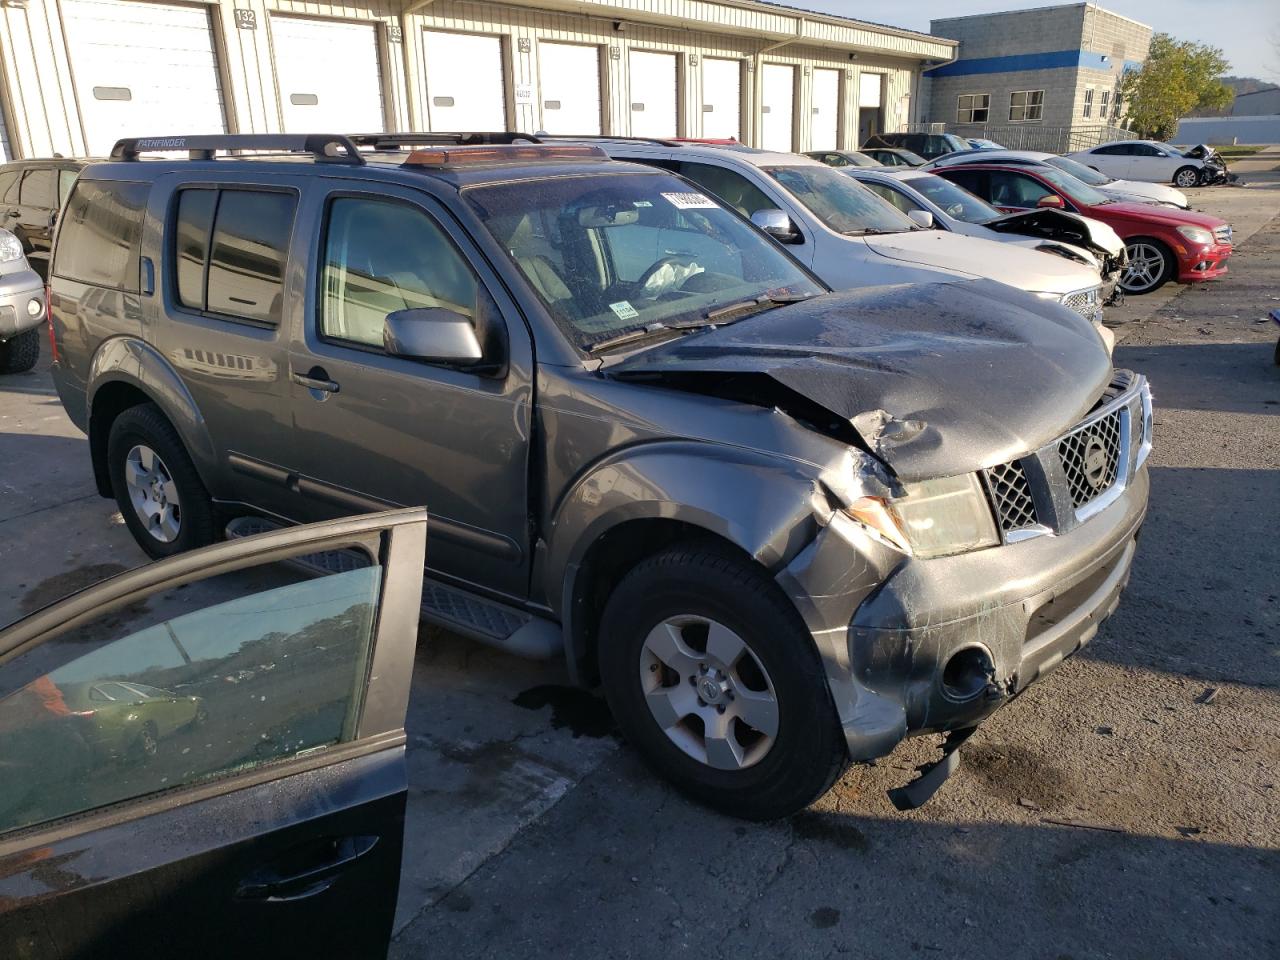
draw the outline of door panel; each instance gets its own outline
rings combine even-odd
[[[812,125],[810,150],[833,150],[837,148],[840,110],[840,72],[835,70],[816,68],[812,71],[813,87]]]
[[[394,505],[429,504],[433,521],[433,549],[428,564],[434,572],[518,598],[527,594],[528,548],[527,463],[530,422],[531,346],[523,321],[494,278],[477,274],[472,266],[482,261],[467,238],[427,196],[388,186],[374,194],[335,190],[327,198],[317,197],[314,213],[326,217],[323,245],[311,259],[326,274],[308,284],[308,291],[322,290],[319,304],[307,303],[301,335],[290,346],[292,430],[289,462],[310,517],[330,516]],[[489,375],[386,354],[382,349],[382,324],[388,312],[419,307],[441,307],[470,317],[484,340],[507,337],[508,367],[504,376]],[[319,380],[335,385],[329,392],[310,385]]]
[[[741,139],[741,61],[715,58],[703,58],[702,65],[703,101],[702,114],[702,136],[708,138]]]
[[[428,103],[429,129],[437,131],[502,131],[507,130],[505,82],[501,39],[496,36],[423,30],[423,45]]]
[[[385,128],[383,90],[375,26],[338,20],[302,18],[272,14],[270,20],[272,49],[284,132],[313,132],[319,129],[334,129],[349,132],[377,132]]]
[[[676,55],[649,51],[631,50],[628,55],[629,73],[631,135],[638,137],[672,138],[679,135],[678,126]]]
[[[793,120],[794,116],[795,68],[789,65],[775,64],[764,64],[762,68],[762,144],[763,149],[790,153],[794,148]]]
[[[255,957],[384,956],[389,939],[398,878],[406,785],[403,726],[415,643],[426,530],[425,510],[411,510],[284,531],[192,552],[106,580],[0,632],[0,868],[0,956],[82,958],[113,956]],[[341,572],[315,580],[301,579],[271,561],[342,549]]]
[[[575,134],[596,135],[601,133],[601,116],[600,47],[540,41],[538,46],[542,129],[551,134]]]

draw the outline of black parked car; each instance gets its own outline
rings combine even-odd
[[[864,152],[867,148],[893,148],[909,150],[929,160],[958,151],[966,151],[973,149],[967,140],[952,134],[894,133],[884,133],[871,136],[863,145]]]
[[[24,160],[0,165],[0,226],[13,232],[21,241],[30,265],[42,279],[47,279],[47,270],[58,213],[66,199],[79,172],[86,165],[84,160],[53,158]]]

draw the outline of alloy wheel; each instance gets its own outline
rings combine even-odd
[[[1129,294],[1139,294],[1144,293],[1158,286],[1166,268],[1165,258],[1162,250],[1149,243],[1140,242],[1127,246],[1128,262],[1121,281],[1122,288]]]
[[[1195,187],[1199,181],[1199,174],[1191,170],[1180,170],[1175,177],[1175,185],[1181,188],[1188,188]]]
[[[719,770],[735,771],[757,764],[771,749],[778,733],[779,707],[772,682],[760,661],[737,632],[709,618],[689,615],[668,618],[655,626],[643,641],[639,665],[640,681],[650,713],[671,742],[693,759]]]
[[[168,468],[152,448],[144,444],[137,444],[128,451],[124,467],[124,477],[130,501],[138,518],[151,537],[162,543],[170,543],[178,537],[181,530],[181,506],[176,485]]]

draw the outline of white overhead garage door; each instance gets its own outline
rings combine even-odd
[[[741,93],[741,70],[740,61],[705,57],[702,61],[702,83],[703,95],[702,118],[702,136],[708,138],[740,139]]]
[[[631,50],[629,54],[629,80],[632,136],[670,138],[678,136],[676,54]]]
[[[272,48],[284,131],[293,133],[312,132],[347,133],[381,132],[386,127],[382,83],[375,26],[344,21],[272,15],[270,19]]]
[[[793,135],[793,124],[795,69],[792,65],[765,64],[762,69],[762,147],[767,150],[790,152],[794,150]]]
[[[541,105],[541,130],[553,134],[580,134],[595,135],[601,133],[600,47],[548,42],[539,42],[538,52]]]
[[[424,30],[424,55],[428,105],[429,129],[433,131],[503,131],[507,130],[504,72],[501,39],[497,36],[454,33]]]
[[[813,109],[810,150],[833,150],[837,148],[840,103],[839,99],[840,77],[838,70],[814,68],[813,73]]]
[[[89,154],[105,155],[120,137],[220,133],[227,130],[209,19],[206,7],[123,0],[63,0],[62,11],[75,89],[83,120]]]

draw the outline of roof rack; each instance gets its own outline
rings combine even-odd
[[[351,138],[340,134],[226,134],[138,138],[126,138],[117,141],[110,154],[112,161],[138,161],[141,154],[186,150],[191,160],[213,160],[218,151],[261,151],[283,153],[309,153],[316,162],[352,165],[363,165],[365,161]]]
[[[349,135],[349,139],[358,146],[384,150],[393,149],[400,146],[431,145],[485,145],[541,142],[538,137],[524,133],[492,131],[488,132],[386,132],[355,134]]]
[[[676,138],[664,138],[610,135],[571,135],[539,133],[535,135],[535,141],[544,142],[565,140],[576,141],[592,141],[638,143],[644,143],[662,146],[682,146],[689,145],[690,141]]]

